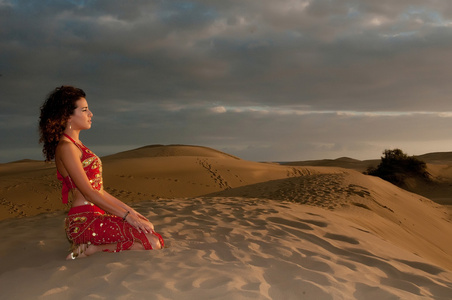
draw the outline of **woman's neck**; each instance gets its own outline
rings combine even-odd
[[[75,141],[79,143],[80,143],[80,141],[79,137],[80,131],[74,130],[65,130],[64,133],[66,135],[73,139]]]

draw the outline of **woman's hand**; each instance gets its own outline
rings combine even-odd
[[[147,222],[152,226],[152,230],[154,230],[154,225],[144,216],[138,212],[136,210],[132,209],[136,214],[138,217]]]
[[[151,233],[154,229],[154,225],[145,217],[139,213],[132,209],[126,217],[125,219],[126,221],[140,232]]]

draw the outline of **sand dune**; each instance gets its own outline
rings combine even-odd
[[[304,161],[286,162],[282,163],[283,165],[296,166],[316,166],[335,167],[339,167],[356,170],[357,171],[362,172],[366,171],[369,167],[374,167],[378,165],[381,159],[369,160],[359,160],[346,157],[341,157],[343,158],[332,159],[312,160]]]
[[[29,161],[0,165],[0,239],[0,288],[3,299],[60,299],[75,298],[98,299],[393,299],[449,299],[452,294],[452,217],[445,207],[419,195],[398,188],[378,178],[364,175],[354,170],[337,167],[291,166],[245,161],[209,148],[189,146],[154,146],[103,158],[106,189],[148,216],[166,240],[167,248],[160,251],[119,253],[115,254],[102,253],[86,259],[64,261],[68,246],[63,229],[64,211],[59,199],[60,191],[53,164]],[[436,166],[436,176],[446,182],[452,173],[447,165]]]
[[[427,163],[427,171],[431,176],[431,182],[425,182],[424,180],[414,179],[410,179],[406,181],[406,189],[410,191],[424,196],[440,204],[447,205],[452,212],[452,152],[437,152],[417,156],[415,157]],[[370,167],[375,167],[380,163],[381,159],[369,160],[360,160],[344,157],[342,158],[305,161],[291,162],[284,163],[284,165],[299,167],[300,166],[319,166],[338,167],[350,169],[362,172],[366,171]]]
[[[111,155],[103,157],[103,160],[113,160],[127,158],[138,158],[161,157],[188,156],[207,157],[224,158],[228,158],[239,159],[239,158],[229,154],[211,148],[199,146],[181,145],[151,145],[149,146],[145,146],[137,149],[126,151]]]
[[[64,215],[60,213],[23,219],[6,220],[0,223],[2,243],[2,266],[0,274],[0,288],[5,299],[56,299],[78,298],[95,299],[101,298],[134,299],[448,299],[452,291],[452,273],[444,268],[391,243],[365,227],[348,220],[340,214],[320,208],[270,200],[220,197],[216,198],[161,199],[137,204],[137,209],[151,218],[168,242],[168,247],[161,251],[141,252],[129,252],[117,254],[101,253],[87,259],[64,261],[62,255],[68,247],[62,236],[62,224]]]

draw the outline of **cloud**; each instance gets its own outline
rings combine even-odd
[[[218,106],[214,107],[210,109],[212,112],[220,114],[221,113],[226,113],[227,110],[226,109],[224,106]]]
[[[407,135],[411,131],[397,124],[402,121],[417,126],[415,120],[427,120],[436,126],[425,125],[431,131],[447,124],[452,90],[449,80],[452,74],[452,9],[447,0],[431,1],[310,0],[254,1],[141,1],[126,2],[117,0],[87,1],[53,1],[46,3],[24,0],[0,0],[0,108],[3,114],[10,116],[20,115],[22,124],[35,124],[39,108],[49,90],[62,84],[71,84],[82,87],[87,93],[100,133],[88,133],[87,140],[107,142],[100,134],[115,138],[117,146],[159,142],[202,144],[236,151],[248,158],[270,159],[285,156],[329,156],[349,152],[356,154],[366,148],[368,153],[396,139],[393,134]],[[12,148],[17,140],[11,136],[18,134],[36,142],[36,127],[30,125],[27,132],[17,126],[8,116],[0,125],[2,131],[15,126],[17,131],[5,140]],[[412,136],[410,141],[426,141],[435,136],[439,148],[446,143],[436,134],[420,128],[424,135]],[[375,128],[386,127],[385,122],[392,124],[394,133],[383,134]],[[360,135],[355,128],[371,133]]]

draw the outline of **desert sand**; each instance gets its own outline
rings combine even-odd
[[[427,187],[413,183],[413,188],[426,191],[423,195],[401,189],[378,178],[369,176],[346,166],[316,166],[250,162],[209,148],[192,146],[150,146],[104,157],[104,181],[106,190],[131,205],[151,220],[166,242],[166,249],[153,251],[111,253],[99,253],[87,258],[65,261],[69,246],[65,237],[63,223],[67,208],[61,204],[60,191],[54,164],[28,160],[0,165],[0,299],[450,299],[452,294],[452,221],[447,194],[452,178],[452,165],[445,161],[427,165],[438,185]]]

